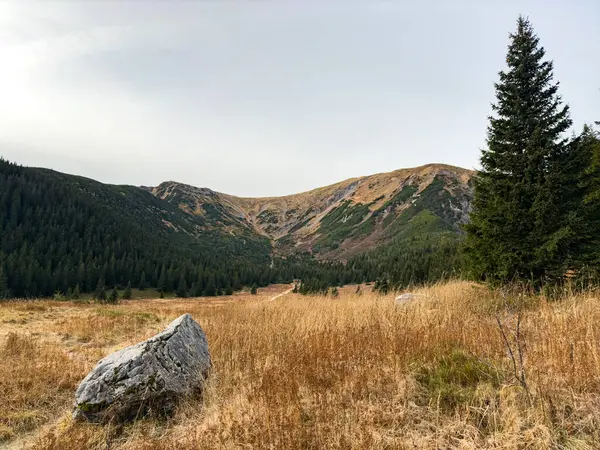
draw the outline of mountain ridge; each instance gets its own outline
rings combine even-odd
[[[304,192],[282,196],[262,197],[240,197],[173,181],[166,181],[155,187],[145,188],[160,199],[173,203],[189,214],[202,217],[206,220],[208,228],[221,228],[234,235],[243,231],[256,233],[270,239],[276,252],[286,254],[293,252],[310,252],[323,259],[344,259],[392,239],[394,234],[383,231],[423,196],[429,196],[427,206],[436,209],[436,217],[449,225],[445,227],[459,232],[457,225],[467,221],[472,193],[470,181],[475,172],[471,170],[446,164],[434,163],[416,167],[352,178]],[[328,234],[334,233],[333,239],[328,239]]]
[[[429,163],[418,166],[406,168],[401,168],[386,172],[379,172],[372,174],[352,177],[323,186],[310,189],[306,191],[301,191],[296,193],[270,196],[244,196],[217,191],[206,186],[202,187],[191,184],[178,181],[173,179],[163,181],[155,186],[140,185],[139,188],[149,191],[155,189],[163,184],[175,184],[193,187],[197,189],[204,190],[234,198],[246,200],[261,200],[280,199],[289,197],[293,197],[314,192],[348,182],[361,180],[363,179],[385,175],[390,175],[405,171],[412,171],[428,169],[448,169],[465,172],[470,177],[474,175],[477,171],[473,169],[469,169],[459,166],[443,163]],[[44,169],[47,170],[54,170],[52,169]]]

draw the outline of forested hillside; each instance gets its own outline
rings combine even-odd
[[[196,292],[211,294],[221,289],[238,288],[243,284],[268,283],[265,270],[270,262],[270,246],[267,240],[258,236],[235,237],[215,230],[204,230],[200,220],[136,187],[106,185],[87,179],[43,169],[24,168],[0,159],[0,291],[3,296],[50,296],[56,291],[72,291],[91,292],[104,286],[125,285],[131,282],[134,287],[154,286],[159,289],[172,290],[184,283],[188,289],[194,284]]]

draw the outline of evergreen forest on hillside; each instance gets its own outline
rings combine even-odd
[[[2,160],[0,164],[0,227],[2,239],[0,246],[0,293],[4,296],[28,297],[49,296],[57,292],[92,292],[107,287],[132,285],[141,289],[151,286],[168,291],[176,289],[181,282],[190,288],[195,285],[198,292],[210,295],[257,281],[265,284],[273,280],[265,278],[269,247],[267,242],[234,239],[229,236],[210,232],[202,232],[201,238],[196,238],[197,226],[187,215],[140,189],[128,186],[108,186],[88,179],[61,174],[53,171],[20,167]]]

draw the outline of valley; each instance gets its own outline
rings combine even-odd
[[[395,287],[450,277],[457,269],[456,249],[464,234],[461,228],[468,220],[473,192],[471,171],[447,165],[436,164],[351,179],[295,195],[267,198],[242,198],[174,182],[164,182],[154,188],[104,184],[91,179],[40,168],[23,167],[0,159],[0,229],[4,238],[0,244],[0,297],[59,297],[76,298],[83,293],[106,297],[103,291],[114,290],[154,288],[165,295],[189,296],[230,294],[246,286],[288,283],[295,279],[305,280],[303,292],[324,292],[331,287],[377,280],[384,277]]]
[[[598,3],[589,0],[574,7],[520,2],[426,2],[205,2],[3,2],[0,7],[3,58],[0,148],[0,450],[449,450],[600,449],[600,123],[593,97],[597,92]]]

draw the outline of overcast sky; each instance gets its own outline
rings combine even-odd
[[[281,195],[302,191],[352,177],[437,162],[472,168],[478,165],[479,151],[485,144],[486,126],[498,71],[503,68],[509,32],[514,30],[518,14],[528,15],[555,67],[555,78],[561,81],[563,99],[570,104],[576,128],[600,118],[600,0],[476,1],[327,1],[291,0],[274,2],[190,1],[180,3],[139,1],[39,3],[21,1],[0,4],[0,155],[25,165],[42,166],[118,184],[155,185],[165,180],[175,180],[243,196]]]

